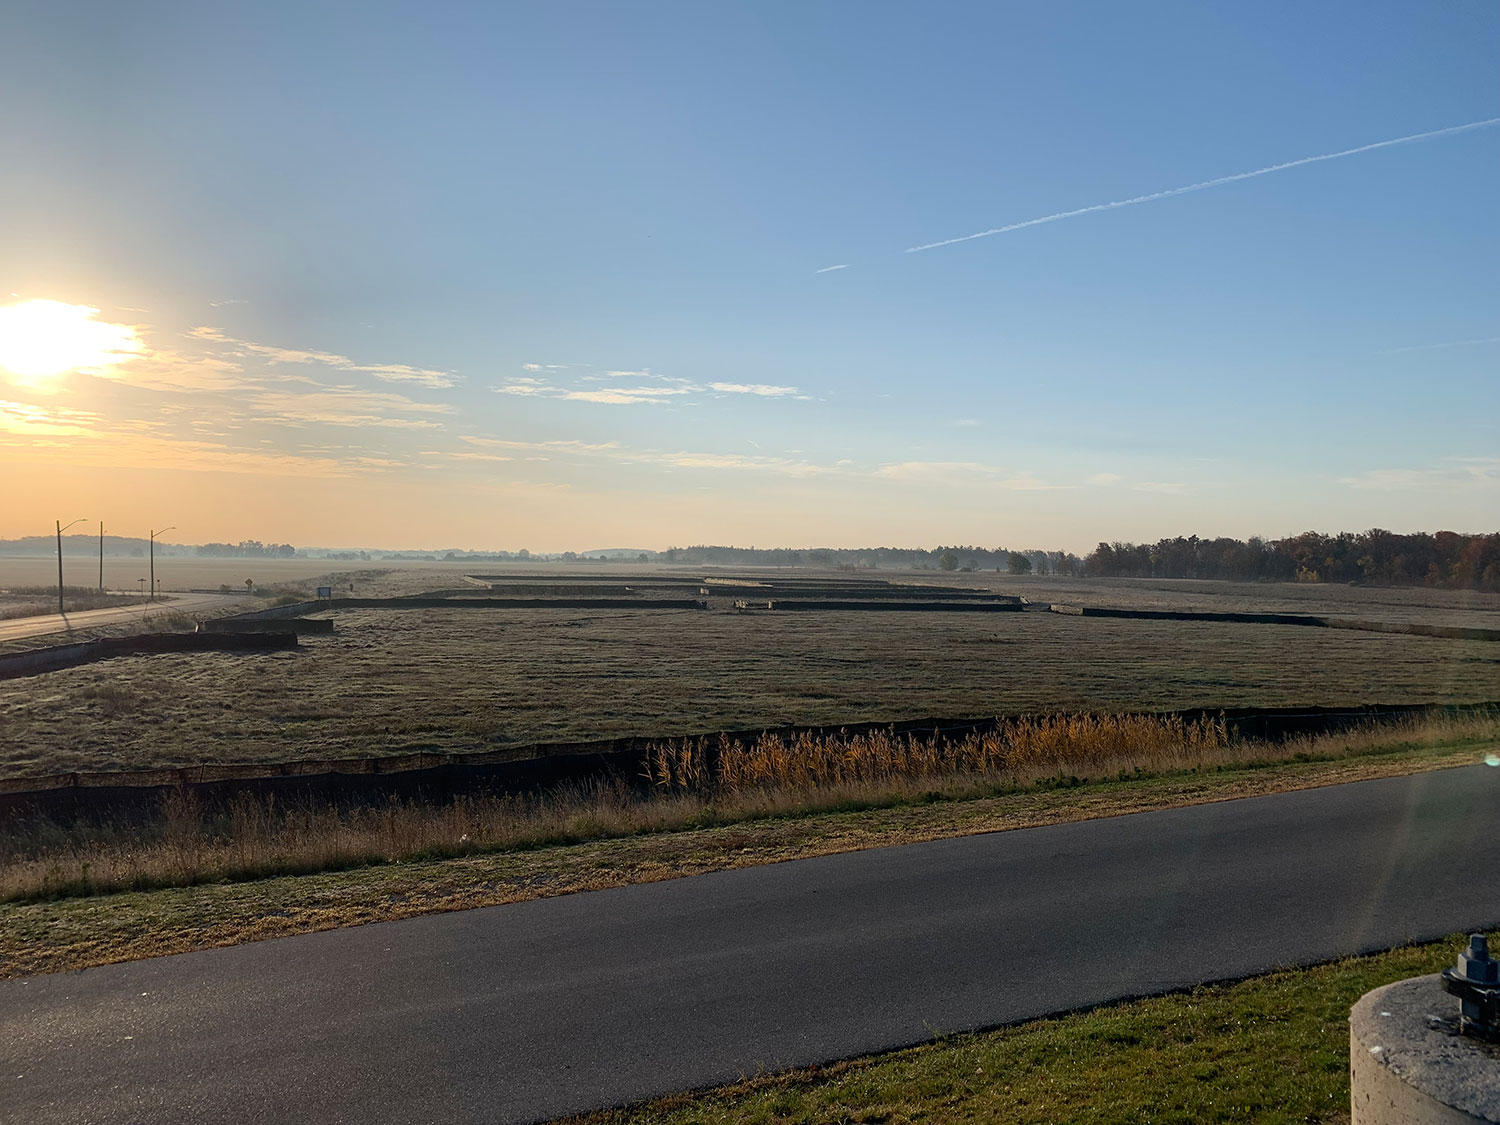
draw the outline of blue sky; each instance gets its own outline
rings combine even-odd
[[[923,251],[907,248],[1306,158],[1500,117],[1493,73],[1500,9],[1487,2],[1430,4],[800,4],[160,5],[9,4],[0,19],[1,67],[0,302],[59,301],[135,333],[125,352],[42,376],[0,375],[0,471],[29,484],[0,517],[0,534],[32,533],[59,513],[177,523],[186,538],[561,549],[714,541],[766,545],[964,542],[1084,550],[1100,539],[1365,528],[1491,530],[1500,507],[1500,125],[1475,128]]]

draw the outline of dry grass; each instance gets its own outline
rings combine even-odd
[[[723,736],[652,747],[648,755],[647,778],[659,791],[735,795],[751,790],[780,789],[799,793],[834,786],[858,787],[966,775],[985,775],[1014,783],[1068,770],[1082,770],[1096,777],[1123,769],[1156,772],[1224,763],[1235,753],[1265,753],[1263,744],[1234,744],[1222,719],[1196,721],[1148,716],[1058,715],[1007,720],[992,731],[950,740],[880,731],[829,738],[805,733],[793,736],[769,732],[748,745]]]
[[[1495,719],[1381,728],[1274,744],[1230,739],[1221,722],[1129,717],[1052,717],[1009,723],[992,733],[948,742],[874,734],[825,739],[766,736],[752,744],[696,742],[656,748],[649,758],[649,788],[621,778],[526,796],[464,797],[440,804],[394,803],[375,808],[296,804],[245,796],[216,811],[200,807],[190,790],[169,796],[154,819],[144,823],[34,820],[12,824],[0,848],[0,901],[20,901],[332,871],[362,866],[520,850],[829,811],[984,798],[1037,786],[1075,787],[1088,781],[1376,752],[1417,742],[1487,742],[1500,735]]]
[[[932,789],[917,792],[916,800],[876,806],[813,809],[735,822],[705,820],[668,831],[536,848],[404,861],[303,875],[90,896],[0,903],[0,978],[59,971],[428,914],[476,908],[877,847],[886,847],[988,832],[1015,830],[1471,765],[1494,753],[1495,742],[1461,733],[1452,741],[1414,741],[1406,745],[1319,742],[1320,757],[1239,768],[1223,767],[1158,776],[1142,775],[1063,788],[1048,784],[994,796],[932,801]]]

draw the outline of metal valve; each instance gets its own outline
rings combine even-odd
[[[1440,976],[1443,990],[1460,998],[1459,1030],[1463,1034],[1492,1041],[1500,1041],[1500,963],[1490,957],[1487,940],[1484,934],[1471,934],[1468,948],[1458,955],[1456,967],[1444,970]]]

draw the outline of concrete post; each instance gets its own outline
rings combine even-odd
[[[1457,1003],[1442,990],[1438,974],[1397,982],[1369,992],[1355,1004],[1350,1017],[1351,1125],[1471,1125],[1475,1123],[1500,1123],[1500,1046],[1459,1034]]]

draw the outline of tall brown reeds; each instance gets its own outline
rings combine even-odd
[[[722,737],[653,746],[647,756],[646,777],[660,791],[733,794],[752,788],[813,789],[830,785],[869,784],[892,780],[979,774],[1011,775],[1029,780],[1058,770],[1114,771],[1123,767],[1157,770],[1201,763],[1231,747],[1231,736],[1223,719],[1187,720],[1152,716],[1057,715],[1006,720],[993,730],[956,739],[879,731],[831,737],[767,732],[750,744]]]

